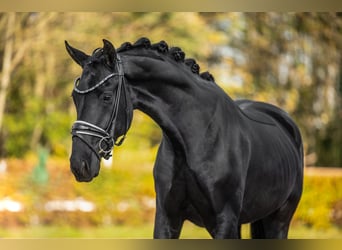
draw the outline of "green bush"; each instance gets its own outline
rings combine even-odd
[[[317,229],[325,229],[331,226],[336,223],[332,217],[334,206],[338,201],[342,200],[342,176],[305,176],[304,183],[303,195],[300,202],[294,217],[294,222],[298,222]]]
[[[19,201],[23,204],[24,210],[16,213],[5,211],[0,211],[0,227],[36,225],[52,225],[82,227],[87,226],[116,225],[141,225],[145,223],[153,223],[155,208],[155,196],[152,172],[153,161],[156,149],[141,154],[144,160],[139,162],[139,157],[130,156],[128,151],[117,152],[116,159],[111,168],[102,167],[99,176],[89,183],[78,183],[70,172],[68,160],[49,158],[46,168],[48,176],[48,183],[38,183],[31,181],[38,159],[31,156],[24,160],[12,159],[7,160],[8,168],[7,172],[0,175],[0,199],[7,197]],[[303,195],[293,220],[293,222],[318,229],[325,229],[329,227],[341,225],[341,218],[337,215],[342,214],[341,210],[342,192],[342,176],[325,176],[305,176]],[[92,202],[97,206],[94,211],[89,212],[73,211],[75,212],[57,211],[49,212],[44,209],[46,202],[53,200],[72,200],[81,198]]]

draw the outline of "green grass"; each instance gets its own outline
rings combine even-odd
[[[53,226],[49,227],[45,226],[23,227],[4,229],[5,228],[0,229],[0,234],[1,238],[106,238],[129,239],[151,239],[153,234],[153,225],[149,224],[139,226],[116,226],[94,227],[75,228],[69,227],[61,227]],[[296,239],[342,239],[342,229],[335,228],[331,228],[324,230],[319,230],[302,226],[294,226],[290,229],[289,238]],[[182,231],[181,238],[186,239],[206,239],[210,238],[209,234],[202,228],[197,227],[190,223],[186,222]],[[248,238],[249,234],[249,226],[244,225],[242,229],[242,238]]]

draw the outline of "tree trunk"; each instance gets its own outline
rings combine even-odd
[[[2,131],[3,119],[5,110],[6,100],[7,90],[10,82],[11,76],[11,68],[13,49],[14,38],[15,24],[15,12],[11,12],[6,16],[8,16],[8,20],[6,32],[5,37],[5,45],[4,50],[3,65],[1,74],[0,97],[0,132]]]

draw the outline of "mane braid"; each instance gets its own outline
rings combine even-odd
[[[208,81],[215,82],[215,80],[212,74],[207,71],[202,73],[201,72],[200,77]]]
[[[137,47],[149,48],[151,47],[151,43],[149,39],[144,37],[143,37],[139,39],[134,43],[134,45],[132,46]]]
[[[130,42],[126,42],[122,44],[117,50],[117,52],[121,52],[132,49],[133,47],[133,46]]]
[[[161,42],[152,45],[151,48],[154,50],[156,50],[161,53],[167,53],[169,51],[168,44],[164,41],[159,41]]]
[[[169,54],[173,57],[175,61],[179,61],[184,62],[185,57],[185,53],[180,49],[182,48],[177,47],[173,47],[169,50]]]
[[[122,52],[126,51],[140,48],[151,49],[160,53],[168,55],[177,62],[182,62],[195,74],[199,75],[203,79],[207,81],[214,82],[215,84],[215,80],[212,74],[207,71],[200,74],[200,67],[194,59],[190,58],[185,58],[185,54],[180,47],[175,47],[169,48],[168,44],[163,40],[152,45],[150,41],[147,37],[143,37],[139,39],[133,44],[127,42],[123,43],[117,50],[117,52]],[[102,50],[99,48],[94,50],[93,54],[95,54]]]
[[[186,59],[185,60],[185,64],[190,67],[191,71],[196,74],[199,74],[200,67],[199,66],[194,59],[190,58]]]

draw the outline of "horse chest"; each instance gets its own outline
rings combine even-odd
[[[180,215],[184,219],[190,220],[194,223],[199,226],[204,226],[203,217],[207,221],[215,221],[215,214],[210,200],[207,194],[196,177],[189,168],[183,168],[179,171],[169,179],[169,186],[168,190],[164,190],[166,193],[160,193],[161,198],[165,201],[163,206],[168,215]],[[165,178],[164,181],[165,184]]]

